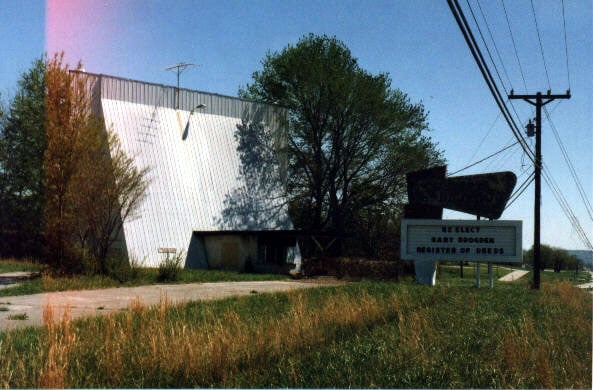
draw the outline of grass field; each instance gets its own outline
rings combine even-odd
[[[468,286],[475,285],[476,277],[476,269],[475,264],[471,263],[468,265],[464,266],[464,279],[460,278],[460,266],[452,263],[439,264],[437,276],[437,281],[449,285]],[[586,270],[581,270],[576,273],[573,271],[562,271],[558,273],[548,270],[540,272],[540,282],[566,281],[576,285],[587,283],[592,281],[591,274]],[[495,285],[498,284],[497,280],[501,277],[514,270],[522,270],[523,268],[515,266],[512,267],[504,265],[493,265],[493,277]],[[488,287],[488,269],[487,264],[481,264],[480,271],[481,287]],[[515,283],[517,283],[529,286],[533,279],[533,275],[531,271]]]
[[[0,273],[6,273],[19,271],[34,272],[38,272],[42,270],[43,266],[39,263],[32,260],[20,260],[4,259],[0,259]]]
[[[455,284],[452,275],[448,286],[444,282],[432,288],[409,282],[360,282],[338,287],[305,290],[286,294],[260,294],[214,302],[172,306],[164,301],[152,310],[135,301],[126,313],[72,322],[66,317],[59,325],[46,321],[45,328],[20,330],[0,334],[0,387],[369,387],[538,388],[591,388],[591,295],[564,281],[544,282],[540,291],[531,290],[522,283],[497,284],[493,290]]]

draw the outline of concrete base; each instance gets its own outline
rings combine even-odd
[[[436,261],[422,260],[416,260],[414,263],[415,267],[415,271],[416,277],[417,282],[421,284],[426,284],[432,286],[434,286],[436,282]]]

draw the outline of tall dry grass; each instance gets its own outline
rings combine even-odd
[[[44,308],[44,331],[34,335],[29,343],[17,343],[18,334],[9,332],[0,342],[0,385],[7,387],[290,387],[316,386],[385,387],[588,387],[590,375],[591,341],[590,308],[582,293],[567,284],[544,286],[541,293],[526,291],[512,305],[508,296],[500,292],[441,288],[429,289],[381,284],[331,290],[294,292],[284,295],[243,298],[208,304],[174,305],[164,296],[156,307],[148,308],[138,299],[132,301],[127,312],[73,323],[67,312],[55,323],[51,305]],[[559,321],[559,316],[573,315],[574,321]],[[582,361],[588,350],[589,363]]]
[[[56,324],[54,320],[54,310],[52,304],[48,303],[44,305],[43,314],[43,320],[46,333],[45,346],[40,351],[39,360],[44,363],[39,376],[37,387],[44,388],[62,388],[66,386],[66,378],[70,361],[70,351],[76,345],[77,339],[76,334],[72,331],[71,322],[70,310],[67,306],[64,311],[60,322]]]
[[[520,321],[518,325],[502,337],[503,370],[502,383],[505,387],[512,387],[527,388],[535,381],[539,381],[543,387],[548,388],[554,387],[553,375],[548,354],[546,351],[546,341],[535,330],[533,318],[529,317],[525,317]],[[533,374],[529,377],[525,374],[530,372]]]
[[[333,339],[336,332],[344,329],[361,330],[373,322],[384,321],[387,309],[386,302],[381,302],[368,294],[355,298],[345,293],[338,293],[329,297],[318,308],[312,309],[303,292],[289,294],[290,309],[276,318],[252,322],[246,321],[235,311],[225,311],[221,315],[206,307],[201,322],[194,324],[174,319],[179,310],[164,297],[156,308],[149,309],[138,300],[131,301],[129,310],[123,315],[109,315],[101,319],[86,322],[83,326],[73,327],[67,310],[60,321],[54,322],[53,306],[47,304],[44,309],[44,332],[38,351],[28,363],[34,366],[34,386],[48,388],[100,386],[115,387],[172,386],[183,384],[206,386],[213,384],[232,387],[234,375],[239,371],[278,359],[280,355],[294,354]],[[3,386],[21,385],[28,382],[14,382],[13,375],[0,375]]]

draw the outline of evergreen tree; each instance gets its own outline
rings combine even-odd
[[[18,82],[18,89],[15,96],[10,102],[3,116],[0,138],[0,247],[4,256],[38,256],[41,252],[41,234],[44,190],[43,181],[43,155],[45,147],[45,135],[43,126],[45,118],[45,61],[40,57],[34,61],[30,69],[23,74]]]

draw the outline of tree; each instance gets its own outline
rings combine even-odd
[[[45,235],[48,247],[48,262],[60,271],[74,272],[82,270],[82,260],[86,258],[95,263],[98,271],[105,274],[108,270],[106,264],[109,250],[121,231],[124,221],[132,217],[140,204],[147,188],[146,169],[138,169],[131,158],[125,154],[116,136],[105,128],[102,120],[92,112],[88,78],[83,74],[70,72],[68,65],[63,64],[63,54],[54,56],[46,65],[46,112],[45,128],[47,144],[44,157],[45,185]]]
[[[556,272],[560,272],[562,270],[578,270],[579,268],[583,268],[583,263],[576,256],[572,255],[566,250],[561,248],[553,247],[546,245],[541,245],[541,259],[540,266],[541,270],[546,269],[552,269]],[[524,263],[526,264],[533,265],[533,247],[524,252]]]
[[[60,56],[56,55],[47,63],[46,76],[46,115],[45,126],[47,145],[44,155],[45,183],[46,188],[45,207],[45,235],[48,245],[47,259],[51,265],[60,270],[75,271],[75,268],[80,267],[79,255],[72,244],[73,236],[75,230],[73,224],[75,210],[69,202],[69,191],[74,190],[70,186],[72,179],[76,172],[78,160],[82,153],[83,139],[82,135],[90,119],[90,103],[84,87],[80,80],[75,80],[69,70],[69,66],[63,64],[63,52]]]
[[[45,148],[45,134],[43,125],[45,116],[45,61],[40,57],[34,61],[30,69],[21,75],[16,94],[0,117],[2,124],[0,128],[0,245],[4,256],[38,256],[42,251],[40,240],[43,210],[43,152]]]
[[[279,53],[267,54],[262,62],[263,70],[253,73],[253,83],[238,92],[242,97],[283,106],[288,109],[288,141],[287,145],[288,171],[287,191],[291,200],[291,213],[297,226],[315,232],[327,232],[338,236],[355,235],[351,243],[367,243],[356,250],[377,251],[371,243],[376,235],[372,226],[387,226],[396,229],[400,206],[405,199],[405,172],[442,162],[442,158],[434,143],[426,135],[428,128],[427,115],[422,104],[413,104],[402,91],[391,89],[391,80],[387,74],[372,75],[362,69],[345,45],[335,38],[310,34],[300,39],[296,46],[288,45]]]
[[[137,210],[145,195],[148,183],[145,178],[148,168],[140,169],[136,168],[133,160],[123,150],[116,134],[110,131],[105,132],[103,125],[97,118],[93,118],[84,135],[84,152],[80,157],[76,172],[69,187],[68,196],[74,211],[74,225],[76,229],[78,244],[84,255],[89,254],[95,261],[100,273],[105,274],[110,272],[107,262],[110,249],[119,238],[124,222],[134,217]]]

